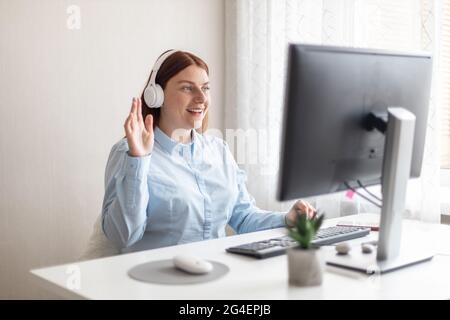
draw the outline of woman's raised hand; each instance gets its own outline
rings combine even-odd
[[[153,122],[153,118],[150,114],[146,116],[145,121],[142,116],[142,106],[140,98],[133,98],[131,110],[124,124],[125,131],[128,144],[129,148],[129,155],[131,156],[138,157],[147,155],[151,153],[153,148],[154,143]]]

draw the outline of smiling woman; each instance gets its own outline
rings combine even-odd
[[[314,208],[304,201],[298,201],[289,212],[273,212],[259,209],[246,189],[246,173],[238,167],[226,143],[222,140],[202,133],[206,129],[210,98],[209,91],[209,71],[205,62],[191,53],[171,50],[160,56],[153,69],[141,98],[133,98],[131,110],[124,124],[126,137],[113,146],[108,160],[105,177],[105,193],[102,212],[102,226],[104,234],[121,252],[144,250],[225,236],[227,224],[237,233],[243,233],[285,226],[294,220],[299,213],[313,214]]]
[[[208,117],[207,108],[209,104],[209,69],[206,63],[200,58],[190,52],[180,51],[176,51],[165,60],[157,72],[155,82],[159,84],[164,91],[164,105],[168,105],[168,115],[175,110],[169,107],[175,105],[179,99],[186,111],[190,107],[194,109],[195,105],[187,105],[189,98],[192,102],[192,96],[200,90],[207,95],[206,108],[202,108],[203,112],[201,116],[201,128],[195,128],[199,131],[205,132],[208,124]],[[165,114],[166,108],[149,108],[145,101],[143,92],[141,96],[142,106],[142,117],[145,119],[147,115],[151,114],[154,120],[153,127],[159,126],[161,113]],[[188,80],[194,78],[198,83]],[[148,83],[151,79],[151,74],[148,81]]]

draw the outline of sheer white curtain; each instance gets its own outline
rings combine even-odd
[[[425,50],[433,53],[435,70],[425,154],[422,177],[411,182],[408,191],[407,216],[430,221],[439,221],[439,203],[436,197],[439,193],[438,118],[437,108],[438,100],[438,62],[437,41],[439,34],[439,1],[424,0],[226,0],[226,97],[225,136],[236,157],[238,164],[248,173],[248,188],[261,208],[273,210],[287,210],[293,202],[280,203],[275,200],[284,87],[285,66],[287,42],[308,43],[414,51]],[[348,198],[342,193],[309,199],[326,211],[328,217],[378,210],[356,197]]]

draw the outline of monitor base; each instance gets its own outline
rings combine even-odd
[[[423,262],[430,261],[434,255],[429,253],[401,253],[395,258],[382,261],[377,261],[376,256],[376,252],[369,254],[367,254],[360,252],[351,252],[346,255],[341,255],[337,254],[331,255],[326,259],[326,264],[332,266],[344,268],[369,274],[381,274],[393,271]]]

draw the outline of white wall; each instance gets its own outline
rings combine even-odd
[[[43,298],[52,296],[33,285],[28,276],[29,269],[74,261],[80,255],[90,233],[93,222],[102,209],[104,168],[111,146],[124,135],[122,125],[129,109],[132,96],[140,95],[155,59],[166,49],[177,48],[190,51],[200,56],[209,64],[213,98],[210,113],[210,127],[223,129],[224,41],[224,0],[70,0],[0,0],[0,275],[0,298]],[[69,15],[66,11],[71,4],[80,6],[81,28],[71,30],[66,26]]]

